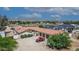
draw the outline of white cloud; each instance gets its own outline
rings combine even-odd
[[[68,15],[72,14],[73,10],[74,9],[69,8],[59,7],[61,8],[57,7],[59,8],[50,8],[49,11],[55,13],[62,15]]]
[[[31,14],[23,14],[18,17],[22,17],[31,18],[41,18],[43,16],[41,14],[37,13],[33,13]]]
[[[79,15],[79,8],[77,7],[33,7],[29,8],[25,7],[27,8],[23,8],[29,10],[33,12],[42,12],[55,13],[61,15]]]
[[[33,13],[32,16],[38,17],[42,17],[42,15],[37,13]]]
[[[60,15],[51,15],[51,17],[60,17]]]
[[[79,15],[79,8],[77,7],[72,7],[74,8],[70,7],[62,7],[58,8],[50,8],[49,11],[52,12],[56,13],[60,15]]]
[[[61,18],[61,16],[59,15],[50,15],[51,18],[56,20],[60,20]]]
[[[3,8],[7,11],[10,11],[10,8],[9,7],[5,7]]]
[[[48,12],[50,7],[25,7],[23,8],[31,11],[40,12]]]
[[[79,15],[77,12],[72,12],[73,15]]]

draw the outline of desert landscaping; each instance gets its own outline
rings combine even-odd
[[[52,16],[54,15],[51,11],[51,13],[49,12],[46,13],[43,11],[38,13],[42,14],[43,15],[38,15],[37,13],[33,13],[33,12],[37,12],[35,9],[34,11],[28,10],[28,7],[26,10],[24,8],[20,7],[18,8],[10,8],[14,11],[11,11],[11,15],[10,13],[7,13],[6,11],[4,12],[1,12],[3,13],[0,16],[0,51],[79,51],[79,19],[77,20],[73,20],[77,18],[74,16],[73,15],[72,16],[71,16],[68,15],[69,18],[67,18],[71,20],[66,20],[65,16],[66,17],[64,14],[61,18],[60,17],[59,19],[57,15],[55,15],[55,17],[48,17],[52,15],[50,14],[53,14]],[[22,12],[22,13],[18,11],[21,10]],[[51,8],[47,8],[45,10],[49,9]],[[26,11],[27,9],[28,13],[26,13]],[[39,10],[39,8],[34,8],[37,9]],[[74,17],[72,21],[72,17],[73,16],[73,17]],[[63,9],[67,9],[69,8],[65,8]],[[25,15],[20,15],[23,14],[24,12],[24,14]],[[3,8],[0,9],[3,10]],[[71,10],[70,7],[69,10]],[[58,11],[60,10],[58,9],[57,9]],[[56,12],[54,13],[58,14]],[[25,16],[27,14],[29,15]],[[6,12],[6,16],[5,13]],[[44,12],[45,14],[43,14]],[[73,13],[69,13],[71,14]],[[63,18],[64,16],[64,20]],[[3,14],[4,13],[4,16]],[[32,13],[34,14],[31,14]],[[29,17],[31,18],[28,18]],[[40,17],[42,18],[39,18]]]

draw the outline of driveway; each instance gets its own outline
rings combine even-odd
[[[34,37],[22,39],[17,39],[18,45],[18,49],[17,47],[16,51],[52,51],[52,49],[47,47],[46,44],[46,40],[42,42],[37,43],[36,41],[35,43],[35,35]]]

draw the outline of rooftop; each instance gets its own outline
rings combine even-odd
[[[25,27],[19,26],[14,29],[19,33],[29,30],[32,30],[43,33],[50,35],[60,34],[64,32],[65,31],[59,30],[55,30],[43,28],[35,27]]]

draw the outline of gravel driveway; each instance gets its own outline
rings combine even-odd
[[[18,45],[18,49],[17,47],[16,51],[52,51],[52,49],[47,47],[45,41],[37,43],[36,41],[35,43],[35,37],[30,37],[32,38],[19,39],[17,39]]]

